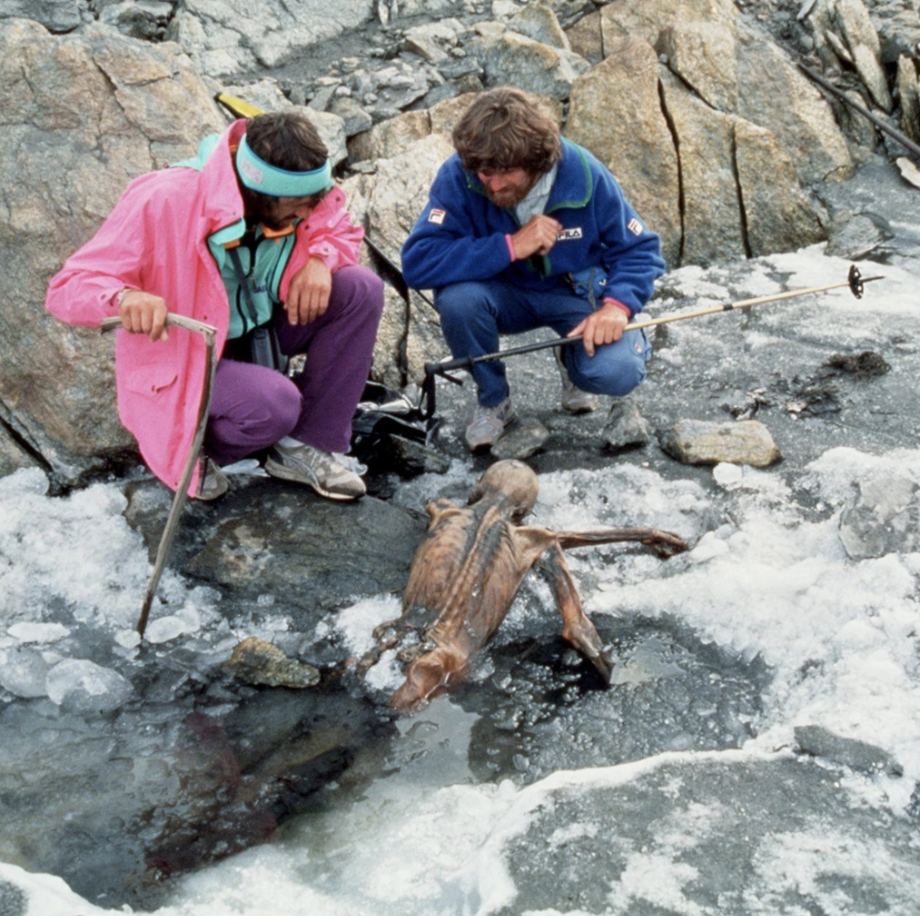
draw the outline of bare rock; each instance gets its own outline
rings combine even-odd
[[[641,415],[638,405],[634,399],[627,398],[614,401],[606,424],[603,431],[605,443],[609,448],[618,449],[644,446],[649,442],[651,437],[648,421]]]
[[[766,427],[758,421],[750,420],[722,423],[692,420],[680,420],[669,429],[659,433],[659,443],[667,454],[684,464],[699,465],[713,465],[724,462],[761,468],[770,466],[781,459],[781,454]]]
[[[746,245],[750,255],[755,257],[778,251],[791,250],[821,241],[826,235],[826,213],[804,193],[799,183],[794,163],[774,134],[745,120],[735,120],[734,130],[736,167],[746,230]]]
[[[8,475],[22,468],[37,466],[37,461],[16,439],[6,428],[0,425],[0,477]]]
[[[566,35],[569,41],[571,49],[589,62],[592,66],[598,64],[604,57],[602,28],[600,13],[595,11],[580,19],[566,30]]]
[[[406,152],[414,142],[431,134],[431,116],[427,110],[403,112],[397,117],[382,122],[354,136],[349,137],[348,144],[349,157],[352,163],[392,158]]]
[[[854,66],[878,106],[888,112],[892,110],[892,99],[888,88],[886,75],[882,67],[880,42],[868,10],[862,0],[834,0],[831,15],[833,22],[844,38],[851,55]]]
[[[450,49],[458,45],[458,35],[462,30],[462,26],[455,20],[444,20],[446,21],[433,22],[411,28],[407,30],[401,46],[405,50],[411,51],[431,63],[437,65],[451,60]]]
[[[675,15],[674,5],[660,0],[625,0],[605,6],[601,11],[605,54],[614,54],[614,35],[626,36],[649,43],[665,58],[666,64],[692,92],[725,113],[734,114],[771,131],[796,164],[801,182],[847,178],[852,172],[852,163],[843,137],[829,105],[778,46],[747,30],[732,0],[681,0],[679,15]],[[675,54],[674,62],[668,56],[668,50]]]
[[[714,21],[694,20],[676,23],[663,29],[656,40],[656,49],[667,58],[667,66],[682,82],[708,106],[723,112],[737,111],[739,96],[738,61],[741,51],[738,24],[733,16]]]
[[[523,460],[535,454],[543,447],[551,435],[546,428],[536,417],[523,417],[507,429],[505,433],[497,440],[490,450],[492,456],[497,459],[514,459]]]
[[[0,292],[6,305],[0,318],[4,354],[0,376],[0,418],[14,424],[18,435],[49,462],[60,479],[72,482],[106,458],[133,449],[133,440],[119,423],[115,406],[112,341],[91,330],[67,327],[42,310],[48,282],[69,254],[94,233],[131,178],[192,154],[202,136],[226,125],[206,86],[174,44],[146,45],[102,29],[55,37],[34,21],[0,19],[0,116],[5,140],[0,155],[0,192],[7,216],[0,223],[0,245],[4,252],[4,269],[0,274]]]
[[[920,143],[920,88],[918,88],[918,76],[916,63],[914,59],[901,54],[898,59],[897,66],[897,84],[901,110],[900,115],[900,125],[903,132],[916,143]]]
[[[352,136],[366,131],[372,127],[373,119],[366,109],[362,107],[359,103],[349,96],[340,96],[333,99],[329,111],[342,119],[346,136]]]
[[[284,606],[303,628],[317,621],[323,611],[340,608],[360,597],[402,590],[414,553],[428,520],[370,495],[348,505],[321,499],[305,487],[260,477],[242,485],[233,481],[230,492],[214,504],[190,503],[185,510],[169,565],[217,588],[226,588],[247,602],[267,594],[275,606]],[[131,487],[126,515],[131,525],[141,530],[150,551],[155,553],[169,506],[162,485],[153,481]],[[388,533],[383,541],[379,532]]]
[[[670,73],[663,71],[661,80],[664,104],[675,135],[680,164],[680,177],[684,203],[683,223],[682,260],[692,263],[708,263],[741,259],[747,255],[745,235],[735,164],[735,118],[706,105],[691,93]]]
[[[264,78],[252,83],[222,84],[215,81],[208,81],[214,92],[220,91],[241,99],[266,112],[288,110],[297,107],[286,96],[275,79]],[[329,151],[329,157],[334,165],[344,161],[348,154],[346,144],[346,129],[344,120],[339,114],[311,108],[305,112]]]
[[[913,161],[905,157],[900,157],[896,160],[896,164],[904,180],[915,187],[920,188],[920,170]]]
[[[21,18],[35,21],[54,33],[67,33],[78,27],[82,21],[77,0],[5,0],[0,10],[0,19],[9,18]]]
[[[450,459],[439,452],[420,443],[401,436],[391,436],[390,441],[391,450],[390,463],[403,477],[410,477],[424,473],[445,474],[450,468]]]
[[[662,108],[658,85],[658,59],[651,45],[638,39],[627,38],[618,42],[615,52],[576,81],[572,89],[566,136],[593,152],[617,177],[627,197],[650,227],[661,235],[663,254],[668,264],[676,266],[679,260],[682,231],[681,224],[678,160],[673,137]],[[631,88],[628,94],[622,90],[625,84]]]
[[[369,235],[390,260],[398,266],[400,248],[425,204],[429,187],[440,165],[454,151],[449,140],[440,134],[431,134],[412,144],[403,152],[391,158],[378,160],[375,174],[363,175],[342,184],[348,196],[348,207],[355,221],[370,226]],[[418,295],[413,294],[408,314],[404,302],[393,290],[387,288],[387,303],[376,340],[373,373],[375,379],[397,388],[407,380],[421,384],[424,378],[424,363],[446,352],[437,315],[432,307]],[[409,379],[400,379],[404,369]]]
[[[364,23],[368,18],[369,10],[366,0],[340,0],[332,5],[322,0],[301,0],[295,5],[275,0],[191,0],[181,5],[170,24],[166,37],[178,43],[191,58],[198,72],[217,77],[267,67],[278,67],[296,52],[337,36]]]
[[[539,0],[526,6],[509,20],[508,25],[511,30],[546,45],[568,51],[572,50],[571,44],[561,26],[552,5],[546,0]]]
[[[527,86],[529,91],[564,100],[570,96],[573,84],[578,76],[591,69],[587,61],[570,51],[555,48],[509,31],[487,48],[484,54],[484,64],[488,86],[514,85]]]
[[[224,667],[227,672],[238,679],[254,686],[284,687],[298,689],[315,686],[321,679],[319,670],[311,665],[288,657],[281,649],[257,637],[250,637],[245,639],[236,646]]]

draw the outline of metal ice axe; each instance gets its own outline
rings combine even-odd
[[[637,321],[627,325],[624,331],[637,330],[711,314],[741,309],[757,305],[831,290],[847,286],[857,299],[862,297],[865,283],[883,279],[884,276],[862,277],[857,266],[851,264],[846,281],[823,286],[792,291],[735,302],[726,302],[718,305]],[[464,357],[438,362],[426,363],[422,397],[425,404],[424,417],[433,416],[435,409],[435,376],[440,375],[457,385],[462,385],[463,381],[447,374],[454,369],[470,369],[478,363],[497,360],[543,349],[566,346],[582,340],[583,334],[572,337],[565,337],[535,343],[474,357]]]
[[[217,363],[215,352],[216,328],[185,316],[169,313],[166,319],[166,327],[174,326],[204,335],[206,349],[206,360],[205,375],[196,428],[191,447],[178,485],[175,492],[165,527],[162,533],[154,565],[137,625],[137,633],[143,638],[154,595],[167,560],[183,506],[187,497],[187,491],[204,438]],[[111,317],[103,320],[100,326],[103,333],[122,326],[121,317]]]

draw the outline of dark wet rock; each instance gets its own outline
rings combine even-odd
[[[543,618],[532,638],[494,643],[489,652],[492,671],[485,683],[460,692],[457,698],[466,708],[480,710],[488,690],[489,713],[476,722],[470,763],[483,778],[517,770],[516,778],[529,782],[555,771],[618,764],[666,752],[740,747],[753,734],[761,706],[760,696],[771,678],[761,659],[747,660],[704,642],[674,621],[655,621],[626,617],[615,621],[603,614],[592,617],[614,664],[613,681],[608,690],[594,668],[548,629],[557,625],[554,609],[544,609]]]
[[[910,552],[920,547],[920,489],[912,479],[894,476],[863,481],[859,482],[859,492],[854,505],[842,512],[838,534],[848,554],[854,560],[880,557],[890,553]]]
[[[391,466],[403,476],[410,477],[423,473],[446,473],[450,466],[450,460],[440,452],[423,444],[401,436],[392,436],[389,441]]]
[[[836,773],[785,755],[759,759],[729,751],[727,760],[711,755],[651,760],[621,774],[611,768],[532,790],[534,799],[524,796],[517,811],[495,829],[497,840],[484,852],[493,868],[497,857],[518,892],[513,900],[492,910],[504,916],[529,911],[626,912],[638,914],[715,911],[747,916],[762,912],[762,901],[769,900],[774,912],[826,912],[827,899],[845,899],[855,912],[911,912],[916,906],[916,879],[920,857],[912,838],[916,825],[852,802],[840,790]],[[791,850],[820,848],[827,841],[829,854],[805,882],[800,871],[789,867]],[[830,851],[854,850],[843,864]],[[668,874],[672,883],[662,889],[655,874]],[[647,871],[660,858],[662,871]]]
[[[170,566],[204,582],[233,591],[235,602],[250,602],[265,594],[307,622],[316,619],[321,611],[339,607],[361,596],[397,591],[404,586],[414,551],[426,527],[423,517],[371,496],[348,504],[321,499],[308,488],[263,478],[234,486],[224,498],[209,505],[193,502],[187,505]],[[142,530],[151,552],[156,550],[163,527],[169,495],[161,485],[150,482],[133,488],[126,516]]]
[[[670,428],[659,433],[659,441],[663,450],[676,460],[686,464],[712,465],[723,462],[761,467],[767,467],[779,461],[782,456],[766,426],[758,421],[744,420],[733,423],[716,423],[694,420],[680,420]]]
[[[604,440],[607,446],[614,449],[645,446],[651,439],[650,428],[647,420],[641,415],[638,403],[632,399],[614,400],[603,432]]]
[[[315,686],[320,682],[321,676],[319,670],[313,666],[288,657],[280,648],[256,637],[249,637],[236,646],[224,666],[226,672],[239,680],[254,686],[286,687],[296,689]]]
[[[0,859],[63,877],[76,892],[109,908],[126,904],[148,909],[162,902],[170,877],[268,839],[278,826],[332,779],[337,778],[390,727],[365,704],[321,687],[308,691],[253,689],[234,707],[173,697],[164,705],[125,710],[114,722],[90,721],[42,701],[5,707],[0,713],[0,794],[4,811]]]
[[[509,427],[491,448],[491,455],[497,459],[516,459],[523,460],[532,456],[543,448],[550,436],[550,431],[534,416],[525,416]]]
[[[903,776],[903,767],[889,754],[882,749],[862,741],[844,738],[820,726],[797,726],[794,730],[795,741],[799,752],[870,775],[876,775],[882,773],[892,776]]]
[[[18,888],[4,881],[0,881],[0,916],[27,916],[29,906],[28,901],[24,893]]]

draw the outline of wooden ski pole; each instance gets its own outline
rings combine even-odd
[[[180,481],[175,492],[166,524],[161,537],[154,565],[136,628],[139,635],[143,638],[156,589],[168,558],[172,543],[187,496],[187,490],[203,443],[212,393],[217,362],[215,354],[216,329],[212,326],[178,314],[168,314],[166,321],[167,327],[173,326],[203,334],[206,346],[206,359],[205,376],[199,408],[196,430]],[[101,330],[105,332],[121,327],[122,323],[118,316],[102,320]]]
[[[757,305],[848,287],[856,298],[862,298],[864,283],[885,278],[881,276],[863,278],[855,264],[850,266],[847,280],[825,286],[809,288],[717,305],[629,323],[623,331],[638,330],[707,315],[747,308]],[[439,375],[461,386],[463,381],[446,374],[452,370],[469,369],[478,363],[496,360],[544,349],[570,345],[582,340],[582,335],[539,342],[475,357],[467,357],[424,364],[426,375],[423,390],[423,398],[426,402],[425,416],[433,415],[435,408],[434,377]]]

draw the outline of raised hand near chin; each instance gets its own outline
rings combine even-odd
[[[290,325],[304,325],[323,315],[328,307],[332,282],[332,274],[324,262],[319,258],[311,257],[303,268],[298,271],[291,280],[285,307]]]
[[[562,225],[556,220],[544,214],[536,214],[517,232],[511,235],[511,242],[515,255],[515,260],[525,259],[533,254],[546,255],[555,244],[562,229]]]

